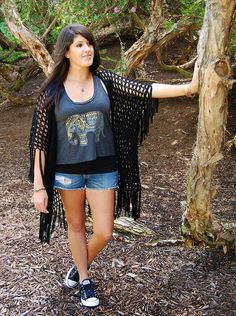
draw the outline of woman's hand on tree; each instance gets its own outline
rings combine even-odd
[[[198,59],[195,63],[194,70],[191,83],[190,82],[189,94],[191,94],[198,93],[199,89],[199,63]]]

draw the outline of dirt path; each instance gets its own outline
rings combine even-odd
[[[116,237],[94,263],[91,270],[97,284],[101,299],[101,307],[91,311],[80,307],[75,291],[66,289],[63,283],[64,275],[72,263],[67,243],[65,232],[58,228],[50,245],[41,245],[38,240],[38,215],[30,201],[32,186],[27,180],[28,157],[27,144],[32,108],[15,109],[11,108],[0,112],[0,233],[1,254],[0,261],[0,314],[9,316],[24,315],[45,315],[49,316],[62,315],[112,315],[185,316],[231,316],[236,315],[236,260],[231,256],[224,256],[220,252],[197,248],[193,249],[186,249],[182,247],[153,247],[146,245],[150,242],[149,238],[126,236]],[[178,227],[181,221],[180,202],[185,199],[185,191],[186,175],[190,161],[195,137],[197,118],[196,100],[181,98],[176,100],[161,102],[160,110],[153,123],[149,136],[140,150],[140,161],[143,189],[143,209],[140,221],[156,231],[161,238],[178,237]],[[219,166],[215,182],[219,191],[214,201],[214,210],[218,215],[234,219],[236,202],[235,187],[236,154],[232,152],[225,152],[226,158]],[[236,112],[232,107],[230,111],[228,131],[236,134],[235,125]]]

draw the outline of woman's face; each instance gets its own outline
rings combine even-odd
[[[73,42],[70,46],[68,51],[66,52],[65,56],[69,59],[70,65],[80,67],[89,67],[93,64],[94,52],[94,48],[92,44],[85,38],[81,35],[79,34],[77,35],[76,35]]]

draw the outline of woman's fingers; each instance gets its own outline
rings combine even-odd
[[[48,205],[48,197],[46,191],[41,191],[39,192],[35,192],[33,197],[35,208],[40,212],[44,213],[48,213],[47,207]]]
[[[199,67],[199,62],[198,59],[195,63],[194,70],[191,83],[191,93],[197,93],[199,88],[199,73],[200,65]]]
[[[35,206],[38,211],[44,213],[48,213],[48,211],[45,207],[45,204],[43,203],[36,203]]]
[[[48,213],[47,209],[48,203],[48,197],[45,197],[44,202],[44,208],[47,213]]]

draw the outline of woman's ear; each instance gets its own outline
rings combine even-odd
[[[67,58],[71,57],[68,55],[70,55],[68,49],[65,53],[65,57]]]

